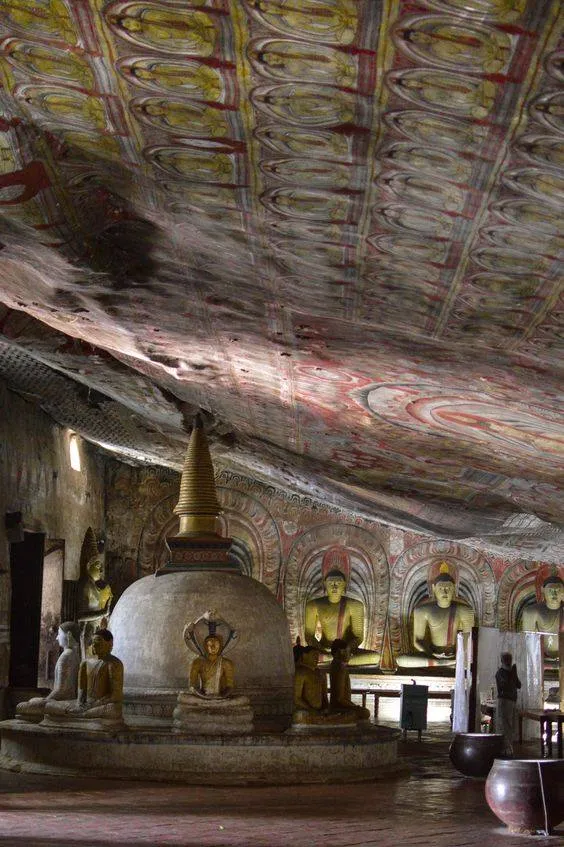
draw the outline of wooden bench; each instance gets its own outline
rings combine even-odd
[[[378,689],[362,687],[356,687],[351,689],[351,694],[361,695],[362,699],[362,706],[366,708],[367,704],[367,697],[373,696],[374,714],[374,719],[377,719],[379,712],[379,702],[381,698],[385,698],[396,699],[401,697],[401,690],[396,690]],[[451,701],[451,691],[429,691],[428,697],[429,701],[435,699]]]

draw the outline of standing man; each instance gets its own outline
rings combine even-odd
[[[498,733],[502,733],[505,738],[503,753],[507,757],[513,757],[513,742],[515,737],[517,714],[517,692],[521,687],[521,683],[518,677],[516,665],[512,663],[512,653],[503,652],[501,656],[501,666],[496,673],[497,699],[496,729]]]

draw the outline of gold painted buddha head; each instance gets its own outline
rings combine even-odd
[[[326,575],[324,583],[327,596],[331,603],[339,603],[346,591],[347,583],[345,576],[340,570],[333,569]]]

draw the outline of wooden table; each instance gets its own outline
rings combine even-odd
[[[523,720],[528,719],[539,722],[540,731],[541,753],[541,758],[552,758],[553,752],[552,733],[553,735],[553,723],[556,723],[557,733],[557,758],[563,758],[563,734],[564,712],[554,709],[548,709],[544,710],[525,710],[519,713],[519,740],[522,744],[522,734]]]

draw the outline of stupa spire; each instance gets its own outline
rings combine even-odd
[[[195,418],[181,477],[179,500],[173,512],[181,519],[178,534],[167,538],[167,545],[170,552],[170,557],[166,564],[155,572],[159,575],[195,570],[220,570],[240,573],[240,568],[236,561],[230,558],[232,538],[220,535],[218,518],[222,511],[217,497],[213,466],[201,416]]]
[[[180,488],[179,500],[173,512],[180,517],[179,536],[217,535],[217,519],[221,512],[221,508],[217,498],[212,461],[202,419],[198,413],[194,420],[193,427],[183,467]]]

